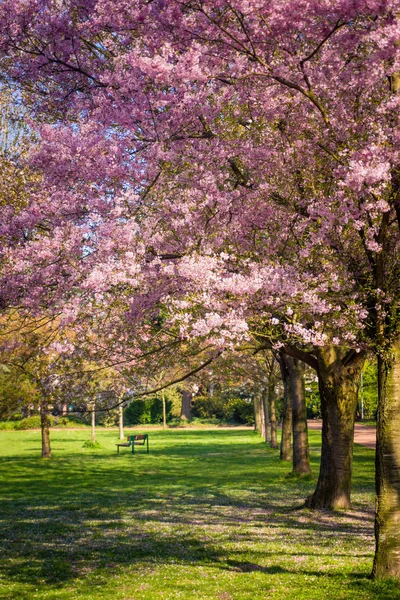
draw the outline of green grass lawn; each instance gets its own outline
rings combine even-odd
[[[82,447],[90,432],[66,430],[52,432],[53,459],[45,461],[39,458],[40,432],[0,432],[1,520],[0,524],[1,550],[0,598],[13,600],[37,598],[60,600],[89,599],[129,600],[186,599],[206,600],[277,599],[305,600],[400,599],[400,588],[394,583],[378,584],[369,579],[373,554],[373,451],[355,446],[354,510],[332,514],[301,509],[301,502],[314,489],[315,481],[301,481],[286,477],[291,467],[279,461],[278,452],[270,449],[252,431],[216,429],[212,430],[186,430],[150,431],[150,455],[145,454],[140,447],[134,457],[128,449],[121,449],[120,457],[115,453],[116,431],[101,430],[97,438],[103,448],[85,451]],[[310,435],[314,474],[318,472],[320,433],[312,431]]]

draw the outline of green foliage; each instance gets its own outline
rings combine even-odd
[[[15,430],[17,426],[20,423],[17,421],[13,421],[9,420],[11,421],[6,421],[0,422],[0,430]]]
[[[134,425],[150,423],[151,421],[150,407],[147,401],[139,398],[134,400],[125,408],[124,413],[124,423],[129,426],[130,425]]]
[[[227,418],[227,406],[230,401],[217,394],[212,395],[201,395],[195,396],[193,403],[193,408],[192,412],[194,416],[204,419],[218,419],[222,420]]]
[[[254,425],[254,411],[252,399],[248,397],[248,393],[240,388],[236,389],[229,389],[224,392],[217,392],[211,395],[199,395],[194,397],[192,412],[193,416],[203,420],[210,420],[226,422],[234,422],[238,424]]]
[[[180,418],[181,410],[182,398],[181,394],[176,387],[170,387],[164,390],[165,399],[169,402],[170,408],[169,412],[167,412],[167,420],[174,418]]]
[[[361,402],[363,399],[364,409],[364,420],[375,420],[378,402],[378,392],[377,369],[377,365],[375,360],[369,360],[364,364],[362,383],[359,395],[358,412],[358,416],[361,417]]]
[[[251,402],[242,398],[234,398],[229,400],[226,406],[225,413],[227,419],[241,424],[252,425],[254,424],[254,411],[253,402]]]
[[[36,429],[41,428],[40,415],[35,415],[19,420],[15,420],[11,419],[7,421],[0,422],[0,430],[23,430]],[[86,425],[81,418],[73,416],[61,416],[55,417],[49,414],[50,425],[51,427],[64,428],[69,428],[86,427]]]
[[[150,400],[150,422],[155,424],[162,422],[163,418],[163,407],[162,398],[156,397]],[[171,411],[171,402],[165,398],[166,408],[166,412],[167,420],[170,415]]]
[[[134,399],[124,410],[124,423],[127,425],[158,424],[162,422],[163,417],[162,404],[162,400],[160,396],[156,396],[148,398],[142,398]],[[171,419],[180,417],[181,401],[181,397],[177,391],[173,389],[168,389],[164,391],[166,406],[166,414],[168,423]]]
[[[33,416],[27,417],[21,420],[16,427],[16,429],[21,430],[25,430],[39,428],[41,427],[41,420],[40,415],[35,415]],[[49,423],[51,427],[54,423],[54,419],[53,417],[49,415]]]
[[[36,405],[39,399],[39,395],[37,390],[32,382],[25,374],[0,365],[0,380],[0,419],[4,420],[12,417],[14,413],[29,405]]]
[[[318,382],[313,379],[306,379],[305,389],[307,416],[308,419],[322,419],[321,408],[321,403],[318,385]]]
[[[67,415],[69,416],[54,417],[54,427],[67,428],[75,428],[79,427],[83,428],[87,426],[86,422],[80,417],[71,415]]]
[[[97,412],[96,415],[96,424],[106,427],[115,427],[118,423],[119,413],[118,409],[110,409],[112,410]]]
[[[82,446],[82,448],[87,449],[100,449],[102,448],[101,444],[97,441],[86,440]]]

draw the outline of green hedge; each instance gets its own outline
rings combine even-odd
[[[160,424],[163,418],[162,409],[162,400],[156,396],[151,398],[141,399],[139,398],[132,401],[124,410],[124,421],[125,425]],[[166,398],[166,406],[167,420],[169,421],[172,417],[171,411],[172,409],[172,401]]]
[[[41,425],[40,415],[34,415],[20,420],[19,421],[11,420],[0,422],[0,430],[19,430],[40,429]],[[77,417],[68,417],[64,416],[56,417],[49,415],[50,425],[52,427],[68,428],[85,427],[86,425]]]

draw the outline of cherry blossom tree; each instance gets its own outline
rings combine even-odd
[[[87,296],[124,288],[131,297],[132,323],[161,302],[168,303],[171,325],[178,327],[181,339],[206,339],[220,350],[252,336],[269,347],[271,343],[316,368],[319,378],[324,420],[321,473],[311,507],[349,507],[353,424],[364,348],[371,346],[380,356],[381,395],[377,458],[378,478],[377,550],[374,570],[375,576],[398,575],[398,535],[395,524],[398,513],[398,398],[385,374],[396,378],[399,292],[398,261],[399,227],[398,184],[399,146],[397,138],[399,47],[398,0],[359,0],[331,2],[199,1],[186,2],[138,1],[120,5],[117,12],[109,1],[67,3],[64,10],[49,2],[9,0],[0,4],[2,65],[9,77],[28,87],[36,117],[42,120],[40,151],[32,156],[31,164],[44,173],[43,187],[12,227],[35,232],[44,227],[52,234],[20,246],[14,271],[16,296],[30,288],[29,306],[67,304],[72,319]],[[36,266],[32,268],[32,247],[37,249]]]

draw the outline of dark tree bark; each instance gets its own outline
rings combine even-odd
[[[292,405],[293,448],[293,473],[302,476],[311,474],[308,438],[304,379],[305,369],[305,364],[301,361],[289,356],[284,356],[284,360],[289,376],[290,386],[290,394]]]
[[[311,497],[307,501],[307,505],[311,508],[324,509],[334,509],[351,508],[350,500],[353,452],[354,426],[361,372],[365,357],[360,353],[345,352],[336,346],[326,346],[317,350],[319,385],[323,423],[320,473],[316,489]]]
[[[386,360],[378,356],[378,409],[377,432],[376,461],[376,500],[375,533],[376,546],[373,569],[373,577],[380,579],[391,577],[400,577],[400,428],[400,340],[397,340],[392,349],[392,356]]]
[[[276,407],[276,397],[275,382],[273,377],[271,377],[268,384],[268,396],[270,408],[270,413],[271,435],[271,443],[270,441],[271,448],[278,449],[277,432]]]
[[[264,438],[266,443],[270,443],[271,441],[271,429],[269,413],[268,396],[267,389],[263,387],[262,394],[262,399],[264,414]]]
[[[282,432],[280,448],[280,459],[289,462],[292,460],[291,438],[292,428],[292,409],[291,396],[289,372],[287,368],[284,355],[281,353],[279,358],[279,362],[284,388],[284,390],[282,424]]]
[[[182,397],[181,416],[180,416],[182,420],[190,420],[191,418],[191,406],[192,396],[191,392],[190,392],[183,390],[182,393]]]
[[[51,458],[50,433],[50,420],[48,410],[48,401],[42,401],[40,405],[41,429],[42,447],[41,458]]]

